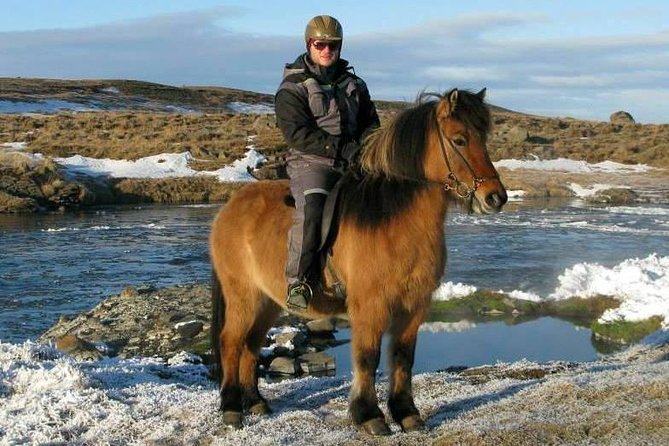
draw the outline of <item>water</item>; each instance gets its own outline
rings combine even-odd
[[[63,314],[75,314],[89,309],[108,296],[119,292],[126,286],[148,284],[160,287],[173,284],[208,281],[210,273],[207,249],[208,227],[219,206],[148,206],[144,207],[115,207],[70,214],[15,216],[0,214],[0,340],[14,342],[34,339],[47,329]],[[546,296],[557,287],[559,273],[580,262],[596,262],[609,267],[634,257],[644,258],[650,254],[669,255],[669,205],[656,203],[621,207],[588,207],[579,201],[526,201],[508,204],[503,213],[491,216],[465,215],[456,210],[449,214],[446,226],[448,245],[448,280],[493,290],[522,290]],[[420,332],[417,370],[424,371],[455,365],[522,359],[592,360],[598,354],[591,344],[589,330],[576,330],[568,323],[545,318],[534,322],[508,326],[501,322],[482,324],[462,332],[438,333]],[[550,356],[532,356],[534,351]]]
[[[577,327],[568,322],[548,317],[514,325],[509,325],[501,321],[478,324],[473,323],[459,324],[463,331],[436,332],[420,331],[416,348],[416,358],[413,373],[433,372],[451,367],[465,366],[470,367],[494,363],[498,361],[509,362],[525,359],[532,361],[543,362],[554,360],[587,361],[595,360],[599,355],[596,348],[591,344],[591,330]],[[348,376],[352,371],[349,345],[341,345],[327,351],[335,358],[337,375]],[[379,368],[384,373],[388,372],[387,338],[384,342]],[[337,332],[337,339],[343,340],[350,339],[350,329]]]

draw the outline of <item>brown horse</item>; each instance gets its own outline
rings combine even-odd
[[[411,382],[417,331],[428,311],[432,292],[438,287],[445,265],[444,221],[450,196],[462,199],[475,212],[489,213],[499,211],[508,198],[487,153],[486,138],[490,125],[490,114],[484,102],[485,89],[476,94],[455,89],[443,95],[422,94],[417,105],[400,113],[387,125],[378,130],[366,141],[361,161],[364,175],[346,175],[342,186],[338,233],[331,247],[331,256],[323,278],[324,290],[313,297],[305,316],[316,318],[334,314],[347,314],[352,332],[353,379],[349,400],[349,410],[353,421],[375,436],[391,433],[378,403],[375,388],[375,372],[378,366],[383,332],[390,332],[390,376],[388,405],[392,418],[406,431],[421,429],[424,424],[414,403]],[[210,240],[210,248],[213,271],[213,310],[212,339],[218,372],[224,424],[241,427],[243,409],[255,414],[269,413],[269,407],[258,391],[256,369],[258,354],[267,332],[285,305],[287,284],[284,274],[287,257],[287,236],[294,210],[287,181],[261,181],[247,186],[236,193],[219,213],[213,224]],[[346,301],[333,297],[334,280],[345,283]]]

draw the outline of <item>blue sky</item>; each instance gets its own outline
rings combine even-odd
[[[665,1],[516,1],[470,0],[466,2],[417,0],[397,2],[340,0],[321,4],[313,1],[229,1],[211,0],[169,1],[0,0],[0,77],[105,78],[137,79],[177,85],[217,85],[273,93],[280,81],[283,64],[294,59],[303,49],[302,34],[306,23],[314,14],[332,14],[343,23],[345,35],[343,54],[367,82],[375,99],[413,99],[420,90],[443,90],[453,87],[476,89],[487,87],[489,102],[526,113],[606,120],[613,111],[627,110],[640,122],[669,123],[669,4]]]

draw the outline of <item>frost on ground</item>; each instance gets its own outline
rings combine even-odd
[[[305,445],[370,444],[370,439],[350,424],[347,414],[347,396],[351,381],[346,378],[308,378],[261,384],[261,389],[274,409],[274,414],[266,417],[248,417],[242,430],[230,431],[222,426],[217,412],[218,400],[216,388],[207,378],[207,370],[195,357],[182,354],[168,360],[140,358],[130,360],[106,359],[95,362],[78,362],[47,347],[25,342],[21,345],[0,344],[0,439],[8,444],[63,442],[75,444],[192,444],[200,442],[225,445],[262,445],[285,444]],[[455,443],[504,444],[572,443],[668,444],[669,430],[669,333],[657,332],[651,345],[643,345],[597,362],[577,364],[554,363],[541,365],[525,361],[471,369],[458,373],[441,372],[418,375],[413,379],[416,402],[429,428],[421,433],[403,434],[393,425],[393,436],[383,444],[451,444]],[[387,378],[380,377],[377,389],[383,408],[387,397]]]

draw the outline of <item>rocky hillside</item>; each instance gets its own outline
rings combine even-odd
[[[200,170],[214,170],[239,158],[245,153],[250,135],[254,137],[254,145],[272,160],[280,159],[287,148],[272,116],[272,95],[215,87],[179,87],[127,80],[63,80],[0,78],[0,212],[57,208],[79,205],[134,201],[138,202],[215,201],[229,196],[229,185],[222,189],[211,181],[189,182],[188,193],[182,193],[183,185],[168,181],[129,180],[101,183],[94,181],[74,182],[59,174],[57,166],[50,162],[30,162],[5,153],[19,147],[22,151],[62,157],[77,155],[99,158],[134,159],[161,153],[191,152],[196,161],[193,167]],[[669,167],[669,125],[639,125],[626,112],[615,112],[607,122],[533,116],[515,112],[491,105],[494,127],[488,144],[492,159],[566,158],[596,162],[608,160],[624,163],[640,163],[663,168]],[[401,102],[376,101],[382,120],[386,121],[409,104]],[[271,170],[262,174],[271,177],[281,173]]]

